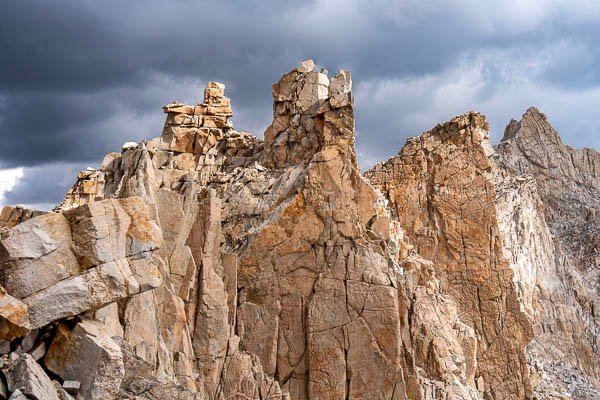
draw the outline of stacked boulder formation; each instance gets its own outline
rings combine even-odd
[[[6,206],[0,217],[0,399],[208,399],[304,400],[313,399],[472,400],[600,398],[598,379],[597,225],[600,154],[567,148],[537,109],[528,111],[521,122],[510,122],[504,141],[495,149],[490,144],[486,118],[471,111],[408,141],[399,154],[362,175],[356,161],[353,95],[350,72],[340,70],[333,78],[308,59],[273,85],[273,120],[263,139],[233,129],[231,104],[221,83],[208,82],[201,105],[190,106],[176,102],[165,106],[166,120],[161,137],[139,143],[126,143],[119,153],[108,154],[99,168],[82,172],[62,203],[50,214]]]

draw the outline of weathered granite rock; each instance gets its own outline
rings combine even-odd
[[[61,400],[75,400],[76,394],[72,394],[67,391],[59,382],[54,381],[53,383],[57,389],[59,396]],[[64,382],[68,385],[65,387],[71,391],[71,392],[75,393],[75,391],[73,390],[78,382]]]
[[[121,347],[124,364],[124,376],[118,394],[118,399],[127,399],[142,400],[140,399],[155,400],[171,399],[174,400],[202,400],[206,399],[205,395],[201,392],[194,392],[174,382],[161,382],[153,376],[155,367],[134,354],[130,346],[121,340],[117,339]]]
[[[5,382],[3,381],[5,380],[0,380],[0,397],[4,400],[8,398],[9,397],[9,393]]]
[[[409,141],[399,154],[361,177],[356,161],[351,73],[342,70],[332,78],[308,59],[273,85],[273,119],[262,140],[233,128],[231,103],[222,84],[209,82],[202,103],[192,106],[174,102],[164,107],[166,119],[161,137],[138,143],[127,142],[118,153],[107,154],[98,170],[85,170],[54,213],[37,216],[11,210],[4,212],[0,224],[0,281],[15,304],[25,304],[34,331],[22,340],[11,326],[1,344],[3,353],[29,351],[60,379],[80,382],[79,398],[214,400],[237,399],[301,400],[305,399],[484,400],[573,397],[594,399],[597,303],[595,299],[595,207],[583,207],[596,201],[596,156],[562,148],[561,141],[518,138],[548,129],[534,111],[520,123],[511,124],[496,156],[489,142],[485,119],[477,113],[466,114]],[[565,154],[537,171],[546,159],[524,147],[538,146]],[[71,397],[57,382],[52,383],[59,399]],[[579,239],[590,234],[591,243]]]
[[[85,320],[78,323],[72,330],[63,324],[59,324],[56,335],[44,359],[44,363],[47,368],[65,381],[77,381],[81,383],[80,392],[84,399],[97,400],[114,398],[119,390],[124,373],[123,357],[119,346],[102,331],[102,325],[94,321]]]
[[[345,132],[353,132],[354,125],[350,104],[338,131],[330,128],[331,142],[320,143],[313,155],[306,154],[306,159],[286,160],[287,163],[310,161],[295,183],[296,192],[284,198],[239,256],[238,269],[239,304],[237,322],[242,348],[259,356],[265,372],[274,374],[294,398],[391,398],[397,386],[401,384],[398,297],[393,268],[393,258],[382,241],[369,239],[366,225],[376,212],[375,205],[378,195],[360,176],[353,155],[352,143],[346,140]],[[265,143],[265,157],[268,164],[271,155]],[[314,128],[317,136],[323,133],[324,127]]]
[[[61,214],[47,214],[26,221],[16,226],[3,234],[0,244],[0,278],[5,289],[13,296],[22,299],[70,276],[80,272],[78,263],[70,248],[72,238],[70,226],[67,219]]]
[[[43,211],[32,210],[17,206],[17,207],[6,206],[1,209],[0,215],[0,233],[4,230],[9,229],[27,220],[35,217],[46,213]]]
[[[1,360],[1,369],[7,381],[8,390],[13,393],[18,391],[22,394],[16,394],[15,399],[22,395],[38,400],[61,400],[55,386],[39,364],[28,354],[23,354],[12,359],[10,358]]]
[[[76,185],[69,190],[65,199],[61,204],[59,208],[64,209],[86,204],[101,198],[101,194],[104,187],[104,175],[101,171],[95,170],[93,171],[81,171],[78,176],[78,180],[82,184]],[[112,157],[112,153],[106,157]]]
[[[597,249],[600,242],[600,232],[596,218],[600,209],[600,154],[590,149],[575,150],[564,144],[545,116],[535,108],[530,108],[519,122],[511,121],[493,159],[497,163],[496,180],[501,188],[497,200],[501,223],[505,238],[505,252],[511,259],[524,306],[534,323],[535,336],[528,348],[528,358],[536,379],[535,392],[538,397],[552,399],[569,395],[577,399],[600,398],[600,357],[597,340],[600,330],[598,286],[599,282]]]
[[[26,304],[8,294],[0,285],[0,340],[6,341],[10,341],[15,338],[24,336],[29,333],[31,326],[29,320],[29,312]]]
[[[478,341],[476,378],[482,377],[485,384],[485,397],[496,399],[520,399],[530,395],[531,390],[525,354],[525,348],[533,336],[530,321],[521,310],[509,262],[504,256],[500,229],[496,213],[494,186],[490,172],[492,166],[487,157],[493,153],[488,134],[488,125],[484,117],[476,113],[468,113],[438,126],[420,137],[411,139],[396,157],[376,166],[366,174],[372,183],[380,187],[389,199],[391,208],[421,256],[431,260],[444,290],[458,303],[462,320],[475,331]]]
[[[18,225],[3,234],[0,249],[1,281],[8,292],[21,299],[29,307],[29,318],[32,328],[38,328],[57,320],[100,308],[110,303],[159,286],[161,282],[160,270],[162,261],[153,255],[162,245],[162,233],[149,218],[147,208],[139,198],[133,197],[121,200],[107,200],[79,207],[63,213],[46,214]]]
[[[108,155],[100,170],[103,192],[95,196],[118,197],[140,196],[150,205],[163,233],[165,246],[159,252],[166,262],[162,270],[163,284],[160,288],[130,298],[119,305],[118,309],[108,307],[97,312],[95,317],[103,321],[107,330],[122,336],[135,355],[150,365],[148,379],[177,382],[190,391],[208,392],[215,398],[230,398],[235,391],[251,397],[269,394],[271,398],[282,395],[277,383],[262,373],[256,357],[234,350],[230,344],[236,341],[234,324],[236,283],[235,258],[223,255],[224,259],[233,260],[233,264],[221,261],[219,227],[222,223],[217,208],[220,200],[214,190],[223,192],[226,183],[238,175],[241,167],[251,166],[247,172],[254,173],[266,170],[256,164],[263,144],[249,134],[234,131],[229,121],[231,112],[229,100],[223,95],[224,85],[210,83],[205,91],[204,103],[194,107],[174,103],[165,107],[167,119],[162,137],[138,146],[128,146],[121,155]],[[92,175],[81,177],[62,205],[61,209],[70,209],[75,204],[95,203],[93,198],[72,195],[81,192],[88,179],[97,179]],[[236,369],[241,361],[251,369],[241,375],[228,373],[229,365]],[[244,187],[241,180],[234,186],[244,190],[254,185]],[[95,253],[85,256],[91,259],[98,258]]]
[[[77,381],[71,381],[67,380],[63,382],[62,388],[68,393],[73,395],[77,395],[81,387],[81,382]]]
[[[20,390],[18,389],[13,392],[8,399],[11,400],[29,400],[29,398],[23,394],[24,393]]]
[[[221,85],[209,84],[203,104],[193,107],[174,102],[166,107],[167,119],[162,137],[107,157],[97,174],[102,174],[103,197],[139,196],[155,208],[156,219],[163,232],[165,265],[163,287],[128,299],[117,310],[106,308],[96,314],[110,331],[122,336],[135,355],[148,364],[148,379],[175,380],[185,387],[216,399],[244,396],[251,398],[403,398],[410,396],[431,399],[454,393],[477,399],[474,376],[475,335],[461,322],[453,302],[437,291],[414,299],[413,290],[425,290],[425,282],[406,283],[400,272],[408,253],[398,251],[401,246],[410,246],[397,236],[400,230],[382,204],[382,196],[360,177],[354,154],[354,124],[350,74],[343,71],[331,79],[307,62],[274,85],[274,137],[267,135],[265,144],[247,134],[235,132],[227,123],[230,113]],[[411,332],[431,323],[438,324],[409,345]],[[405,305],[422,310],[413,318],[400,310],[401,298]],[[205,125],[211,115],[226,118],[223,127]],[[90,177],[81,177],[62,207],[69,208],[69,199]],[[457,328],[447,333],[436,321],[441,319]],[[439,313],[428,312],[426,304],[445,305]],[[438,335],[434,352],[426,351]],[[430,274],[431,287],[439,286],[435,277]],[[419,358],[419,364],[405,360]]]
[[[299,68],[284,75],[279,82],[273,85],[274,111],[274,120],[265,132],[265,156],[262,164],[271,168],[280,168],[309,161],[324,146],[336,146],[344,153],[353,152],[354,138],[354,126],[352,88],[350,73],[342,70],[330,81],[327,75],[314,70],[312,60],[308,60]]]

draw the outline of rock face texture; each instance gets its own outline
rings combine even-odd
[[[600,207],[600,154],[592,149],[575,150],[564,144],[545,116],[535,108],[530,108],[519,122],[511,121],[493,159],[498,166],[497,179],[501,188],[497,199],[498,209],[502,211],[501,228],[505,233],[505,251],[519,277],[518,284],[523,305],[534,322],[535,337],[528,348],[528,355],[536,376],[539,396],[555,393],[558,398],[568,392],[577,398],[600,398],[599,383],[600,353],[597,345],[600,333],[599,296],[599,268],[600,228],[598,222]]]
[[[544,168],[537,149],[539,137],[525,138],[545,130],[544,120],[528,119],[510,125],[505,139],[495,152],[490,143],[485,117],[470,112],[407,142],[401,153],[362,176],[356,161],[351,73],[342,71],[331,77],[308,59],[273,85],[273,123],[265,130],[264,141],[233,128],[231,104],[221,83],[208,82],[202,103],[192,106],[174,102],[164,107],[166,120],[161,137],[139,143],[125,143],[120,153],[107,154],[99,169],[80,172],[76,183],[52,214],[6,207],[0,215],[0,398],[71,399],[236,399],[303,400],[314,399],[469,400],[594,398],[598,379],[596,354],[597,272],[593,237],[598,184],[595,153],[574,151],[556,142],[565,156]]]
[[[398,155],[366,173],[371,182],[381,188],[388,198],[394,214],[421,256],[432,261],[442,287],[456,302],[463,321],[474,330],[478,344],[476,353],[477,367],[473,372],[478,381],[483,383],[484,396],[493,399],[523,399],[531,393],[524,350],[532,336],[531,322],[521,310],[509,262],[504,256],[501,235],[495,207],[495,191],[490,171],[492,167],[488,157],[493,151],[489,143],[488,128],[485,118],[476,113],[469,113],[438,126],[420,137],[410,140]]]

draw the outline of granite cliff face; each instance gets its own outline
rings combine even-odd
[[[542,399],[595,398],[598,385],[597,333],[597,216],[600,156],[592,152],[566,148],[539,112],[530,109],[521,122],[509,124],[504,141],[493,150],[484,116],[470,112],[407,142],[398,155],[361,176],[355,157],[352,83],[349,71],[340,71],[332,78],[308,59],[273,85],[273,120],[262,139],[233,129],[231,105],[220,83],[208,83],[202,104],[191,106],[175,102],[165,106],[166,120],[161,137],[140,143],[125,143],[121,152],[107,155],[98,170],[83,171],[62,203],[50,214],[6,206],[0,215],[0,398],[27,399],[395,399]]]
[[[495,207],[495,192],[491,174],[492,165],[487,157],[494,152],[489,143],[488,128],[485,118],[476,113],[469,113],[438,126],[420,137],[411,139],[398,155],[368,172],[369,181],[381,188],[389,200],[392,210],[420,255],[432,262],[443,290],[453,298],[465,323],[474,330],[477,340],[476,358],[478,367],[475,373],[485,383],[484,392],[488,398],[501,399],[525,398],[531,392],[524,350],[532,335],[530,321],[521,310],[511,268],[503,253],[501,234]]]
[[[496,182],[502,187],[497,198],[498,209],[503,213],[501,227],[505,235],[505,252],[518,276],[518,285],[523,304],[534,323],[535,336],[527,351],[540,393],[571,393],[578,398],[600,398],[599,383],[600,351],[597,346],[600,333],[599,296],[599,261],[600,229],[598,223],[598,215],[600,208],[600,153],[590,149],[573,149],[564,144],[545,116],[535,108],[530,108],[519,122],[511,121],[493,159],[498,166]]]

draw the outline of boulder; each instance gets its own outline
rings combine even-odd
[[[51,379],[46,374],[42,368],[30,355],[25,353],[8,360],[3,360],[3,365],[1,369],[7,381],[8,390],[13,393],[19,391],[26,396],[38,400],[61,400],[57,390]]]
[[[20,299],[28,308],[30,325],[35,329],[60,319],[99,309],[113,302],[159,286],[162,281],[161,269],[164,263],[157,252],[163,244],[162,233],[156,224],[150,219],[148,207],[137,196],[120,200],[105,200],[82,206],[59,213],[46,214],[19,224],[3,234],[0,243],[0,280],[8,292]],[[5,295],[2,301],[6,301],[8,307],[15,302]]]
[[[0,340],[6,341],[10,341],[15,338],[24,336],[28,334],[31,327],[29,320],[29,315],[28,306],[24,303],[10,295],[0,285]]]
[[[56,335],[44,360],[45,366],[51,371],[59,376],[65,381],[76,381],[80,382],[79,392],[83,398],[92,400],[109,399],[114,398],[118,392],[124,373],[123,355],[119,346],[108,336],[102,331],[103,325],[97,322],[84,320],[78,323],[72,330],[64,324],[59,324]]]

